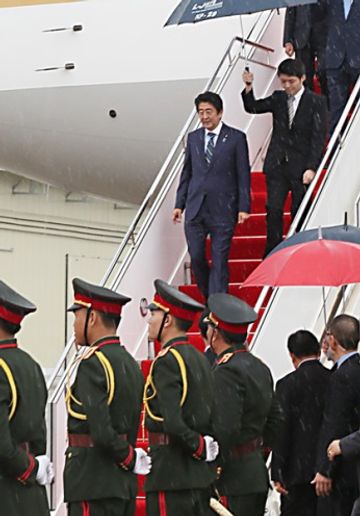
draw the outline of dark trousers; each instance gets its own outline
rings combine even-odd
[[[352,516],[354,505],[358,496],[358,492],[356,488],[351,486],[347,486],[343,483],[340,485],[338,484],[333,491],[331,495],[331,499],[333,507],[333,516]]]
[[[292,172],[292,165],[288,162],[284,162],[276,168],[266,173],[267,197],[266,210],[267,208],[267,238],[264,257],[278,244],[282,241],[283,235],[283,218],[284,206],[289,190],[292,194],[291,218],[294,218],[304,196],[306,191],[306,188],[302,181],[302,176],[294,176]]]
[[[104,499],[102,500],[98,500],[68,503],[68,516],[135,516],[136,504],[135,498],[131,500],[115,499]]]
[[[351,514],[351,516],[360,516],[360,497],[355,501]]]
[[[326,72],[328,92],[330,108],[330,133],[333,132],[337,124],[346,105],[349,95],[349,91],[351,87],[356,81],[360,71],[359,69],[355,69],[351,67],[344,61],[341,67],[334,69],[327,69]]]
[[[308,483],[289,487],[287,495],[281,495],[281,516],[317,516],[317,505],[318,499],[314,487]]]
[[[326,75],[325,71],[323,67],[323,50],[318,50],[310,41],[303,49],[299,49],[295,51],[296,57],[302,61],[305,66],[306,80],[305,84],[312,90],[314,89],[313,84],[314,76],[317,75],[320,85],[322,94],[327,96],[327,84]],[[315,58],[317,61],[317,66],[315,71]]]
[[[235,516],[263,516],[265,512],[265,509],[267,497],[267,492],[265,493],[257,493],[245,495],[233,496],[225,496],[221,497],[222,502],[229,511]]]
[[[209,489],[204,490],[188,490],[170,491],[150,492],[146,494],[146,512],[147,516],[210,516],[214,515],[213,511],[209,508],[210,498]]]
[[[185,220],[185,234],[191,259],[191,263],[198,287],[206,299],[212,293],[227,292],[229,275],[228,268],[228,257],[236,220],[225,222],[218,222],[211,217],[207,204],[205,199],[202,205],[199,212],[195,218],[189,221]],[[209,235],[211,239],[211,257],[212,263],[210,268],[206,256],[206,239]]]
[[[50,516],[46,492],[44,487],[37,484],[31,485],[25,485],[13,478],[5,478],[0,475],[0,516]]]

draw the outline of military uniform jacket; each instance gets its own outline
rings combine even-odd
[[[152,459],[152,469],[145,482],[145,488],[146,492],[157,491],[178,490],[207,488],[215,478],[215,472],[214,467],[205,462],[205,449],[203,435],[211,433],[211,418],[213,399],[213,384],[210,367],[205,356],[186,341],[185,336],[168,342],[155,360],[146,383],[145,401],[146,411],[146,427],[149,432],[167,434],[170,440],[169,444],[150,445],[150,452]]]
[[[265,447],[272,446],[276,435],[282,424],[282,413],[279,405],[275,399],[273,388],[273,380],[269,369],[265,364],[249,352],[234,346],[219,356],[213,372],[215,389],[214,428],[215,437],[220,446],[219,464],[221,472],[217,485],[221,495],[236,496],[247,494],[267,492],[269,484],[268,474],[261,448],[235,457],[233,453],[234,448],[257,439],[262,439]]]
[[[46,453],[46,432],[44,416],[47,397],[47,391],[43,375],[40,367],[28,354],[17,347],[16,339],[0,341],[0,476],[1,514],[8,516],[40,516],[49,515],[44,488],[36,483],[36,476],[38,468],[35,456]]]
[[[68,417],[68,434],[88,434],[94,444],[90,447],[81,447],[69,446],[66,452],[66,461],[64,473],[64,497],[67,502],[113,498],[129,499],[135,497],[137,492],[137,476],[132,472],[135,462],[135,453],[133,448],[136,442],[139,423],[143,388],[143,376],[136,362],[120,343],[117,336],[99,339],[80,362],[75,381],[67,397]]]

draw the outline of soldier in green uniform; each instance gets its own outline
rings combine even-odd
[[[256,320],[257,315],[251,307],[239,299],[228,294],[220,293],[211,295],[208,301],[209,309],[207,338],[217,357],[216,364],[213,371],[215,386],[214,432],[220,446],[219,469],[220,475],[216,485],[225,506],[236,516],[263,516],[269,487],[269,479],[262,448],[271,446],[282,422],[281,410],[274,396],[272,375],[267,366],[248,351],[246,339],[248,324]]]
[[[46,431],[44,415],[47,398],[47,391],[44,378],[40,367],[26,352],[19,349],[15,336],[20,329],[20,324],[26,315],[36,310],[35,306],[0,280],[0,514],[6,516],[50,516],[44,485],[52,480],[52,467],[46,455]]]
[[[137,363],[121,344],[116,332],[120,321],[122,307],[131,299],[108,289],[91,284],[76,278],[73,283],[75,301],[68,311],[73,311],[75,318],[74,325],[75,343],[80,346],[88,346],[88,350],[82,355],[74,383],[68,390],[66,398],[68,413],[68,445],[64,474],[64,498],[68,505],[68,516],[131,516],[135,514],[135,502],[137,491],[137,481],[136,474],[147,474],[151,466],[149,458],[142,449],[134,448],[138,432],[143,388],[143,376]]]
[[[161,280],[155,280],[156,295],[149,307],[151,314],[148,331],[149,340],[160,340],[162,349],[153,363],[146,382],[144,399],[146,415],[146,427],[149,433],[150,454],[152,459],[152,469],[145,482],[147,509],[147,516],[202,516],[209,513],[209,487],[215,478],[215,467],[208,463],[214,460],[218,452],[218,446],[212,437],[208,435],[211,431],[211,420],[214,391],[210,367],[205,356],[188,342],[186,334],[192,324],[197,313],[202,311],[204,307],[183,293]]]

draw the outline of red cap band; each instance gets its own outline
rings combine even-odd
[[[211,312],[208,317],[209,321],[213,323],[216,327],[225,331],[236,334],[247,334],[248,324],[242,324],[244,325],[229,323],[227,323],[221,320],[212,312]]]
[[[154,297],[153,303],[166,312],[170,312],[174,316],[184,320],[193,321],[195,317],[196,313],[195,311],[188,310],[174,305],[160,296],[157,292]]]
[[[88,307],[101,312],[109,313],[117,315],[120,315],[122,310],[122,305],[117,303],[98,300],[87,297],[81,294],[76,294],[75,297],[74,303],[83,306]]]
[[[0,305],[0,318],[1,318],[11,323],[16,324],[20,324],[24,316],[10,311],[6,308],[5,307]]]

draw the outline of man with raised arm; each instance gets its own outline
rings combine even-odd
[[[254,76],[250,71],[244,71],[243,78],[245,85],[242,95],[245,111],[255,114],[272,113],[273,127],[271,139],[264,163],[264,172],[266,176],[267,194],[266,208],[267,212],[267,238],[265,252],[265,256],[283,239],[283,214],[285,202],[290,191],[292,195],[291,216],[293,220],[305,194],[307,186],[311,183],[321,160],[327,132],[327,109],[325,97],[319,96],[304,86],[305,76],[305,69],[303,63],[297,59],[286,59],[280,63],[277,74],[284,91],[277,90],[271,95],[265,98],[257,100],[254,94],[253,86]]]

